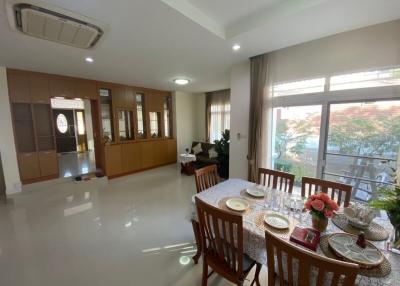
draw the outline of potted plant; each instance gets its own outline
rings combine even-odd
[[[327,227],[328,223],[328,219],[333,216],[333,212],[338,210],[339,208],[336,202],[329,197],[326,193],[320,192],[309,197],[305,204],[305,208],[310,211],[310,213],[312,216],[312,221],[313,227],[321,232],[325,231]]]
[[[396,248],[400,247],[400,240],[399,242],[400,236],[400,185],[390,187],[388,186],[380,189],[377,195],[377,199],[371,201],[370,204],[374,208],[386,211],[393,227],[394,227],[395,235],[394,239]]]
[[[215,150],[218,154],[219,168],[219,173],[220,177],[224,178],[228,178],[229,176],[229,153],[230,135],[230,131],[226,129],[222,134],[222,138],[220,140],[216,140],[214,141],[215,145]]]

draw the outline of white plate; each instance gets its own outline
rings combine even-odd
[[[246,200],[239,198],[231,198],[226,201],[226,206],[230,209],[236,211],[244,211],[248,209],[249,208],[249,204]]]
[[[275,212],[267,212],[264,217],[264,222],[269,225],[277,229],[285,229],[289,228],[290,223],[287,217],[285,217],[285,216]]]
[[[265,197],[263,196],[265,195],[263,190],[256,186],[252,186],[252,187],[246,189],[246,193],[250,195],[251,196],[259,198]]]

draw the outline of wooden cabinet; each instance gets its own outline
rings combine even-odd
[[[106,172],[107,176],[114,176],[123,173],[122,164],[122,146],[120,145],[106,145],[104,149],[105,149],[105,158]]]
[[[7,70],[8,89],[9,89],[10,98],[12,102],[29,103],[31,102],[30,91],[30,85],[29,74],[25,72],[21,71]]]
[[[163,97],[161,93],[157,92],[149,92],[151,93],[146,93],[146,99],[148,111],[159,111],[163,110]]]
[[[30,85],[31,101],[34,103],[49,103],[50,101],[49,81],[48,77],[34,74],[31,74],[29,79]]]
[[[177,161],[177,143],[175,139],[169,139],[171,140],[167,140],[167,145],[168,161],[169,163],[173,163]]]
[[[74,80],[70,79],[56,78],[51,78],[50,81],[50,93],[51,97],[58,97],[75,98],[75,84]]]
[[[91,99],[95,100],[98,99],[99,96],[98,95],[97,88],[95,83],[90,81],[78,80],[75,85],[75,98]]]
[[[155,164],[158,165],[162,165],[168,163],[168,156],[167,141],[163,140],[159,140],[161,141],[154,141],[153,146],[154,144],[154,152]]]
[[[24,181],[37,178],[40,177],[40,169],[39,164],[38,155],[35,151],[31,153],[22,153],[18,154],[18,160],[21,180]]]
[[[111,91],[112,91],[112,99],[113,105],[114,107],[125,108],[134,108],[134,103],[133,90],[129,88],[121,87],[113,87]]]
[[[55,150],[51,151],[46,151],[38,152],[39,161],[40,175],[43,177],[55,175],[57,175],[59,171],[58,170],[58,161],[57,154]]]
[[[146,169],[156,165],[155,162],[154,157],[155,159],[154,148],[154,141],[145,141],[147,142],[142,142],[141,146],[142,160],[142,169]]]
[[[142,161],[141,144],[143,143],[138,142],[134,143],[122,144],[122,168],[124,173],[127,173],[137,171],[141,169],[142,167]]]

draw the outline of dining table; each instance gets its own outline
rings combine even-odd
[[[267,265],[265,230],[259,222],[260,218],[268,211],[264,203],[264,199],[253,199],[245,194],[245,190],[254,186],[254,183],[241,179],[232,178],[222,182],[193,196],[192,201],[190,205],[189,218],[192,222],[198,220],[196,210],[194,196],[213,206],[223,208],[222,202],[228,198],[237,197],[245,199],[249,204],[249,209],[242,213],[243,221],[243,230],[244,252],[254,260],[264,265]],[[357,275],[356,285],[400,285],[400,255],[394,253],[388,250],[386,241],[369,241],[373,244],[380,250],[390,263],[391,267],[390,273],[384,277],[370,277],[362,275]],[[291,221],[303,227],[312,227],[311,216],[308,212],[301,213],[301,219],[292,219]],[[382,216],[376,217],[374,221],[385,228],[388,233],[392,233],[393,228],[386,215],[382,214]],[[327,230],[321,233],[321,237],[327,235],[334,233],[343,233],[343,230],[338,227],[329,219]],[[318,245],[316,253],[322,256],[326,256]],[[287,235],[282,235],[281,238],[290,242],[290,233]],[[313,274],[317,275],[315,270]],[[298,247],[303,247],[297,244]],[[291,214],[286,215],[291,216]]]

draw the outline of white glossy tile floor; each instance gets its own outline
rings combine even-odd
[[[175,164],[109,181],[105,179],[76,183],[63,180],[29,187],[25,192],[11,196],[12,204],[0,207],[0,285],[9,286],[48,286],[79,286],[176,285],[183,286],[200,285],[202,268],[201,261],[195,266],[190,258],[195,249],[193,233],[187,217],[187,209],[195,190],[194,177],[181,176],[179,169]],[[214,286],[232,285],[228,282],[214,274],[209,278],[209,285]],[[265,285],[265,268],[261,275]],[[251,272],[249,279],[254,278]]]

